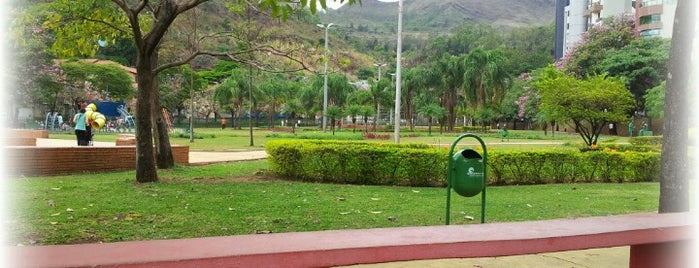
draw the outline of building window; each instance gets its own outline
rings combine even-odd
[[[651,15],[645,16],[640,17],[640,23],[641,25],[648,24],[660,23],[661,21],[661,15],[659,14],[655,14]]]
[[[650,6],[661,5],[663,4],[663,0],[642,0],[640,6],[641,7]]]
[[[659,37],[661,33],[660,29],[648,29],[650,30],[645,30],[640,33],[641,37]]]

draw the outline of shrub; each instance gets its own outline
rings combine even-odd
[[[306,181],[353,184],[419,186],[444,186],[446,182],[446,170],[448,163],[448,150],[441,148],[433,148],[425,144],[402,144],[328,140],[272,140],[266,143],[266,150],[269,156],[268,161],[272,172],[289,179]],[[526,151],[499,151],[491,152],[487,155],[488,161],[487,173],[488,185],[507,185],[582,182],[624,182],[659,181],[660,154],[656,152],[620,152],[608,150],[589,151],[584,153],[574,150],[543,149]]]
[[[441,149],[435,149],[425,144],[392,144],[343,141],[331,141],[309,140],[300,141],[288,140],[273,140],[266,143],[266,150],[269,156],[270,171],[291,179],[307,181],[357,184],[399,185],[414,186],[434,186],[442,184],[444,180],[446,167],[446,152]]]

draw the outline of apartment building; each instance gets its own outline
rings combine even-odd
[[[673,23],[677,2],[676,0],[636,0],[635,25],[637,30],[637,34],[642,37],[654,37],[671,38],[673,29]]]
[[[635,16],[637,34],[642,37],[657,36],[667,38],[671,38],[676,0],[556,0],[556,33],[555,54],[556,60],[561,58],[581,40],[582,34],[595,25],[601,23],[604,18],[618,16],[623,14]]]

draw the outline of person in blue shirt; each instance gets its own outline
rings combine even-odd
[[[77,140],[78,146],[85,146],[89,145],[89,139],[87,136],[87,122],[84,108],[83,108],[74,116],[73,121],[74,124],[75,122],[75,132]]]

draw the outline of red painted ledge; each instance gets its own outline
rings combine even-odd
[[[94,244],[19,247],[8,248],[9,256],[15,256],[20,267],[255,267],[322,267],[368,263],[429,259],[504,256],[622,246],[633,245],[659,245],[693,240],[693,222],[691,213],[674,213],[670,214],[643,214],[540,221],[460,225],[325,231],[231,236],[187,239],[143,241]]]

